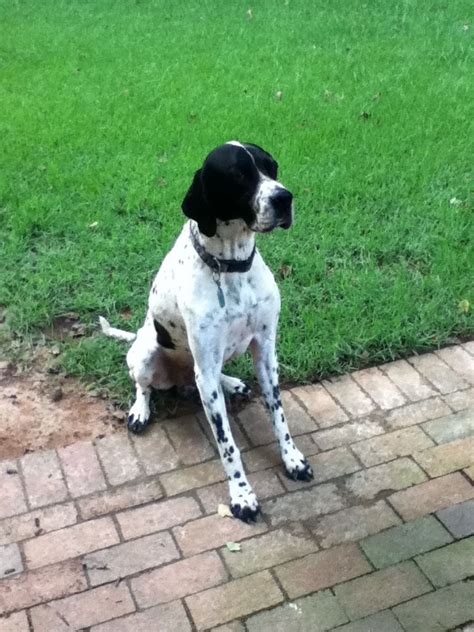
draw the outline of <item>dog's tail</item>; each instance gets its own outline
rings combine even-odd
[[[132,342],[136,339],[136,334],[112,327],[106,319],[101,316],[99,316],[100,325],[103,333],[108,336],[121,340]]]

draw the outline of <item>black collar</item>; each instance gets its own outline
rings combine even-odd
[[[255,244],[250,256],[246,260],[226,259],[220,259],[208,253],[199,241],[197,236],[194,231],[190,221],[190,236],[192,244],[194,248],[202,260],[213,272],[222,273],[228,272],[229,273],[241,273],[248,272],[252,265],[256,250]]]

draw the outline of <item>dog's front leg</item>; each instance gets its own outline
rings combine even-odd
[[[215,361],[223,357],[217,348],[211,348],[209,345],[205,346],[198,341],[190,341],[195,363],[195,377],[205,413],[215,438],[223,466],[227,475],[230,497],[230,508],[234,516],[246,522],[255,521],[257,515],[260,510],[256,496],[246,476],[241,459],[240,451],[233,438],[226,410],[224,396],[221,384],[221,376],[222,360]]]
[[[251,346],[256,373],[260,384],[265,405],[270,415],[275,435],[277,439],[284,466],[288,477],[295,480],[311,480],[313,476],[313,471],[308,461],[296,446],[290,432],[282,406],[278,380],[278,365],[275,347],[275,340],[274,336],[254,338]]]

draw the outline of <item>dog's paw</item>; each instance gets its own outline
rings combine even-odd
[[[241,380],[237,378],[221,375],[221,383],[223,388],[228,395],[236,395],[244,397],[250,397],[252,393],[251,388]]]
[[[133,414],[129,414],[127,421],[128,429],[135,434],[139,434],[143,432],[149,424],[149,418],[140,419],[140,417]]]
[[[313,479],[314,477],[313,471],[309,463],[306,458],[299,459],[299,463],[293,463],[289,466],[285,464],[285,472],[287,477],[292,480],[309,481]]]
[[[242,506],[238,503],[234,504],[231,504],[230,507],[232,514],[237,518],[248,524],[252,522],[255,523],[260,512],[260,507],[257,503],[256,508],[254,508],[247,506]]]
[[[129,412],[127,423],[129,430],[135,434],[139,434],[143,432],[149,424],[150,418],[150,408],[146,402],[141,402],[140,403],[138,399],[131,408]]]
[[[235,517],[246,523],[255,522],[260,511],[260,507],[255,494],[247,483],[246,487],[239,487],[239,491],[231,494],[230,510]]]

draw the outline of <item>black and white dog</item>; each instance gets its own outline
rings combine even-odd
[[[107,335],[134,342],[126,356],[130,375],[136,386],[136,400],[129,412],[128,425],[132,432],[141,432],[149,422],[151,388],[166,389],[195,381],[228,478],[232,514],[245,521],[254,520],[260,508],[243,468],[240,452],[232,436],[225,405],[224,392],[248,394],[248,387],[238,379],[222,374],[222,364],[250,348],[266,407],[270,415],[286,472],[291,479],[308,480],[313,477],[311,467],[292,439],[282,407],[278,382],[278,367],[275,346],[280,304],[280,295],[273,276],[255,246],[255,232],[271,232],[275,227],[290,228],[293,218],[292,195],[277,179],[278,165],[271,155],[256,145],[232,141],[216,148],[207,156],[202,167],[196,173],[182,204],[182,210],[189,219],[171,250],[166,256],[152,284],[145,322],[136,335],[113,328],[101,317],[102,329]]]

